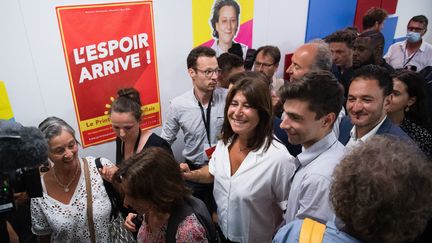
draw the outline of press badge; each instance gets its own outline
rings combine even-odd
[[[205,160],[210,160],[214,151],[215,151],[216,145],[210,147],[208,144],[205,144],[204,147],[204,154]]]

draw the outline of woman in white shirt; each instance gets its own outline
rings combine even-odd
[[[39,242],[91,242],[87,213],[87,197],[85,171],[85,163],[87,163],[91,180],[90,183],[92,194],[92,209],[95,237],[95,242],[110,242],[110,235],[108,229],[108,223],[110,218],[111,208],[111,204],[104,187],[102,178],[97,169],[95,163],[95,158],[89,157],[82,159],[78,157],[78,143],[75,137],[75,132],[71,126],[61,119],[56,117],[49,117],[42,122],[39,127],[47,140],[49,147],[48,155],[50,160],[54,166],[46,173],[41,178],[43,190],[43,197],[31,199],[32,232],[38,236]],[[101,159],[102,165],[111,165],[111,162],[105,159]]]
[[[295,170],[294,158],[290,155],[285,146],[275,139],[273,133],[272,108],[269,88],[263,75],[246,75],[238,80],[228,94],[225,109],[225,115],[221,137],[208,165],[198,170],[190,171],[186,163],[181,164],[185,179],[203,183],[209,183],[214,181],[214,195],[218,209],[218,224],[222,232],[221,239],[226,242],[270,242],[278,226],[281,222],[283,213],[280,203],[287,199],[290,186],[290,182]]]

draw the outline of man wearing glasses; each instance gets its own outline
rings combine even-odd
[[[267,78],[269,83],[268,83],[270,87],[272,99],[272,104],[276,115],[279,116],[282,112],[282,105],[278,96],[277,97],[277,92],[280,87],[284,85],[284,79],[278,78],[274,75],[278,68],[281,56],[280,51],[278,47],[274,46],[266,45],[268,46],[263,46],[259,48],[256,52],[255,60],[254,62],[253,71],[260,72],[264,74]]]
[[[198,169],[207,164],[212,150],[217,142],[217,137],[223,124],[225,100],[227,92],[226,89],[217,88],[217,80],[221,70],[219,69],[215,51],[208,47],[200,46],[192,49],[187,58],[187,64],[188,72],[192,80],[193,89],[188,91],[181,95],[176,97],[171,101],[169,110],[164,123],[161,136],[171,144],[176,140],[180,128],[184,135],[184,148],[182,152],[186,162],[191,170]],[[187,183],[194,191],[194,195],[205,202],[210,211],[214,211],[212,191],[213,184]]]
[[[411,18],[407,26],[407,31],[406,40],[399,42],[395,43],[391,45],[387,53],[384,57],[389,64],[395,69],[402,68],[408,69],[414,71],[420,71],[424,68],[428,66],[432,66],[432,45],[422,40],[422,38],[425,34],[427,30],[428,20],[424,15],[418,15]]]

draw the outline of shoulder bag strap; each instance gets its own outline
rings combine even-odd
[[[88,161],[84,158],[83,159],[84,169],[86,186],[87,198],[87,217],[89,229],[91,240],[92,243],[95,243],[95,233],[93,217],[92,194],[90,176],[88,165]]]
[[[119,211],[118,209],[119,205],[122,205],[121,202],[120,196],[115,190],[112,184],[104,179],[103,180],[103,184],[105,188],[106,192],[108,196],[112,207],[111,214],[111,218],[115,218],[118,215]],[[97,168],[101,168],[103,167],[101,163],[101,157],[99,157],[95,159],[95,163]]]
[[[323,224],[309,218],[305,218],[302,224],[301,230],[300,232],[299,243],[320,243],[322,242],[325,231],[326,226]]]
[[[170,242],[176,242],[175,236],[176,236],[178,226],[185,218],[193,212],[193,210],[190,205],[185,202],[185,203],[175,206],[169,218],[166,231],[166,238],[165,242],[169,243]]]

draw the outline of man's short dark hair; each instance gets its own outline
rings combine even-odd
[[[344,43],[346,44],[348,48],[352,49],[354,40],[357,38],[357,34],[353,31],[352,30],[344,29],[345,30],[341,30],[334,32],[326,37],[325,36],[325,41],[330,44],[331,43],[337,42]]]
[[[242,67],[244,64],[243,59],[237,55],[226,52],[226,53],[221,54],[218,58],[218,65],[221,70],[222,70],[222,73],[227,73],[231,71],[234,68]]]
[[[360,67],[354,71],[354,74],[350,82],[350,86],[354,79],[361,78],[368,80],[377,80],[379,86],[383,91],[384,96],[386,96],[390,95],[393,91],[393,84],[392,79],[389,72],[384,68],[380,66],[371,64]]]
[[[269,55],[268,56],[272,57],[273,61],[273,64],[278,65],[280,61],[281,55],[279,48],[275,46],[267,45],[265,46],[261,46],[260,49],[259,47],[255,53],[255,59],[258,54],[258,53],[263,52],[261,53],[265,56]]]
[[[216,57],[216,53],[212,48],[203,46],[199,46],[192,49],[187,58],[187,68],[196,68],[197,64],[197,59],[202,56],[209,57]]]
[[[308,102],[309,104],[309,110],[316,113],[316,119],[319,119],[328,114],[333,113],[337,116],[342,108],[343,98],[343,88],[331,72],[322,70],[321,70],[308,73],[298,81],[289,83],[281,88],[279,92],[283,103],[287,100],[295,99]]]
[[[427,29],[428,24],[428,20],[426,16],[422,15],[417,15],[413,17],[412,17],[408,23],[408,25],[411,21],[418,22],[419,22],[423,24],[425,29]]]
[[[388,15],[387,11],[381,8],[373,7],[367,11],[363,17],[363,23],[362,21],[363,26],[363,30],[373,27],[377,21],[380,24],[386,19]]]
[[[383,55],[383,51],[385,40],[384,36],[383,35],[380,31],[372,30],[370,31],[368,31],[364,32],[357,37],[359,38],[366,37],[370,38],[371,42],[369,42],[373,45],[371,48],[378,52],[375,54],[381,56]]]

